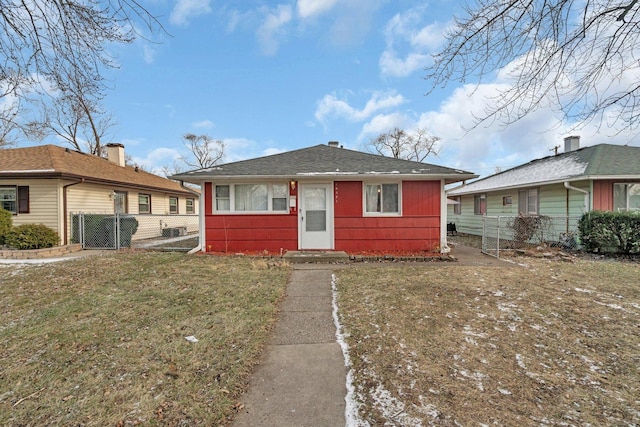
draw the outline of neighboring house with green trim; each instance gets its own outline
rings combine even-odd
[[[640,210],[640,148],[621,145],[603,144],[580,148],[580,137],[574,136],[565,138],[565,153],[534,160],[530,162],[447,191],[447,197],[455,203],[448,206],[448,222],[455,222],[457,232],[482,235],[482,216],[553,215],[578,216],[592,210],[609,211]]]

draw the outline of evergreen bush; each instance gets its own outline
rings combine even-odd
[[[578,226],[581,241],[586,251],[611,252],[630,254],[636,254],[640,253],[640,214],[633,212],[614,212],[592,211],[583,215],[579,221]]]
[[[5,245],[5,240],[7,233],[11,230],[12,226],[12,213],[4,209],[0,208],[0,245]]]
[[[11,248],[23,250],[47,248],[57,246],[60,241],[58,233],[52,229],[42,224],[24,224],[13,228],[8,232],[5,238],[5,244]]]

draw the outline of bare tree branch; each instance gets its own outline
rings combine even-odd
[[[462,82],[474,81],[479,85],[488,77],[494,77],[497,70],[511,78],[511,84],[492,99],[491,105],[475,123],[496,119],[505,124],[512,123],[541,108],[551,108],[560,113],[563,120],[585,124],[591,121],[631,129],[637,128],[640,102],[640,91],[637,84],[640,74],[640,3],[636,0],[600,0],[581,2],[574,0],[477,0],[475,4],[466,10],[466,18],[457,20],[447,35],[447,42],[435,56],[433,65],[427,68],[427,76],[432,90],[454,80]]]
[[[187,165],[191,167],[200,169],[209,168],[217,164],[224,156],[224,150],[225,146],[223,141],[219,140],[214,140],[206,134],[198,135],[188,133],[183,136],[185,146],[191,154],[192,158],[188,158],[182,157],[181,160]]]
[[[396,158],[421,162],[427,157],[432,154],[437,156],[437,144],[441,138],[429,135],[425,129],[418,129],[411,133],[395,127],[393,130],[381,134],[369,142],[369,145],[379,154]]]
[[[82,105],[82,100],[86,100],[89,106],[84,108],[92,111],[101,100],[107,88],[103,76],[104,69],[118,67],[117,63],[106,48],[115,43],[131,43],[139,34],[136,28],[141,28],[139,24],[151,31],[158,29],[163,30],[157,19],[135,0],[41,0],[35,1],[13,0],[0,0],[0,99],[10,96],[39,108],[48,104],[49,109],[61,103],[42,102],[43,98],[55,98],[82,90],[84,95],[75,99]],[[33,132],[34,120],[13,121],[15,127]],[[4,115],[0,114],[0,129],[7,129],[11,123]],[[99,132],[96,125],[95,135]]]

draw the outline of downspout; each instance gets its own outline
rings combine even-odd
[[[199,239],[198,245],[187,253],[192,254],[199,252],[205,253],[206,235],[205,223],[206,221],[205,210],[206,212],[206,201],[207,197],[206,192],[206,182],[202,181],[201,180],[200,184],[200,192],[198,200],[199,220],[199,231],[198,235]]]
[[[80,181],[71,183],[63,186],[63,210],[64,216],[63,225],[64,235],[63,244],[68,245],[68,223],[67,200],[67,188],[71,186],[77,185],[82,183],[86,180],[83,178],[81,178]]]
[[[440,253],[445,254],[450,253],[451,250],[448,245],[447,238],[447,233],[446,228],[448,219],[447,217],[448,213],[447,206],[447,195],[445,189],[445,180],[441,179],[441,195],[440,218]]]
[[[200,185],[200,193],[198,197],[199,225],[199,234],[198,232],[199,239],[198,244],[187,253],[190,254],[194,254],[201,251],[204,252],[204,244],[205,240],[203,236],[204,236],[204,204],[203,202],[204,186],[202,182]],[[192,191],[192,189],[184,185],[184,179],[179,181],[180,186],[186,190]]]
[[[590,203],[590,192],[573,186],[567,181],[564,182],[564,187],[569,190],[572,190],[580,192],[584,194],[584,203],[585,213],[590,211],[590,207],[589,209]]]

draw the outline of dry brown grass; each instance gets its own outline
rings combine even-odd
[[[119,426],[130,425],[218,425],[227,423],[244,389],[249,372],[257,361],[276,317],[278,300],[283,296],[289,273],[289,268],[270,265],[261,260],[135,252],[46,265],[25,267],[5,266],[0,267],[0,395],[0,425],[24,426],[47,425]],[[184,338],[193,335],[199,340],[195,344]]]
[[[636,425],[640,422],[640,264],[579,261],[574,263],[525,259],[526,266],[505,263],[503,267],[466,267],[453,264],[344,269],[337,272],[340,318],[347,336],[361,418],[373,425]]]

